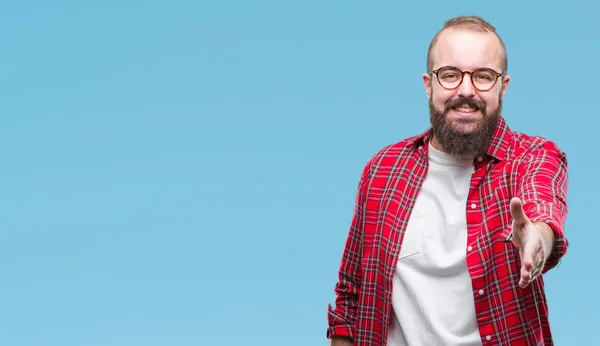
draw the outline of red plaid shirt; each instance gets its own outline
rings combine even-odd
[[[465,251],[474,296],[477,322],[483,345],[553,345],[549,324],[543,277],[539,277],[524,290],[518,286],[521,265],[519,251],[515,242],[510,236],[512,221],[509,205],[511,197],[521,197],[526,215],[533,221],[547,222],[555,232],[555,245],[543,272],[555,267],[566,252],[568,244],[563,231],[566,216],[567,166],[566,156],[554,143],[543,138],[512,132],[502,118],[485,156],[474,159],[475,171],[472,177],[465,210],[467,219],[468,235]],[[428,165],[427,142],[431,133],[430,128],[425,133],[385,147],[368,162],[360,179],[354,213],[339,272],[339,280],[335,287],[336,307],[329,306],[327,336],[350,336],[358,346],[384,346],[386,342],[392,306],[391,296],[396,263],[405,230],[415,201],[427,172]]]

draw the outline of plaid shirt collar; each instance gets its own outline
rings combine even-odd
[[[487,149],[486,154],[488,155],[488,159],[494,159],[498,161],[502,161],[507,160],[509,144],[513,137],[513,135],[504,118],[501,115],[491,142]],[[432,134],[432,129],[430,128],[423,133],[413,138],[410,143],[410,146],[417,148],[428,142]]]

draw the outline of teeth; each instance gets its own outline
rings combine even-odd
[[[476,110],[476,108],[461,106],[462,107],[457,107],[456,109],[461,112],[475,112]]]

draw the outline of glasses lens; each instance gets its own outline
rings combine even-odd
[[[440,83],[443,87],[451,89],[457,87],[461,83],[462,77],[462,72],[456,68],[448,67],[450,68],[443,68],[437,72],[438,78]]]
[[[495,72],[491,70],[487,69],[480,69],[473,72],[472,76],[473,82],[476,87],[481,90],[487,90],[491,89],[494,85],[496,81],[497,76]]]

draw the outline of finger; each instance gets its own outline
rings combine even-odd
[[[524,263],[521,267],[521,274],[519,284],[520,287],[524,288],[529,284],[532,279],[532,275],[533,265]]]
[[[541,275],[542,272],[545,265],[544,257],[540,247],[537,253],[535,260],[535,265],[532,271],[532,276],[531,281],[535,281],[537,277]]]
[[[532,282],[536,280],[541,274],[543,266],[543,264],[541,260],[540,262],[536,264],[531,272],[531,277],[530,282]]]
[[[543,266],[535,266],[531,272],[531,276],[529,280],[523,280],[520,282],[520,286],[523,288],[525,288],[530,284],[534,282],[541,274],[541,273]]]
[[[538,277],[541,271],[541,263],[538,258],[537,260],[536,258],[536,262],[530,272],[530,277],[529,282],[531,282],[535,281],[537,277]]]
[[[515,197],[511,199],[510,204],[510,208],[511,214],[515,223],[519,226],[523,227],[529,221],[523,209],[521,200],[520,199]]]
[[[521,275],[520,279],[519,284],[523,289],[533,280],[534,274],[533,272],[537,261],[534,264],[534,259],[538,259],[537,253],[537,249],[531,245],[527,245],[523,251],[521,271]]]
[[[532,276],[532,272],[533,266],[522,265],[521,270],[521,276],[520,278],[519,285],[521,288],[525,288],[530,283]]]

